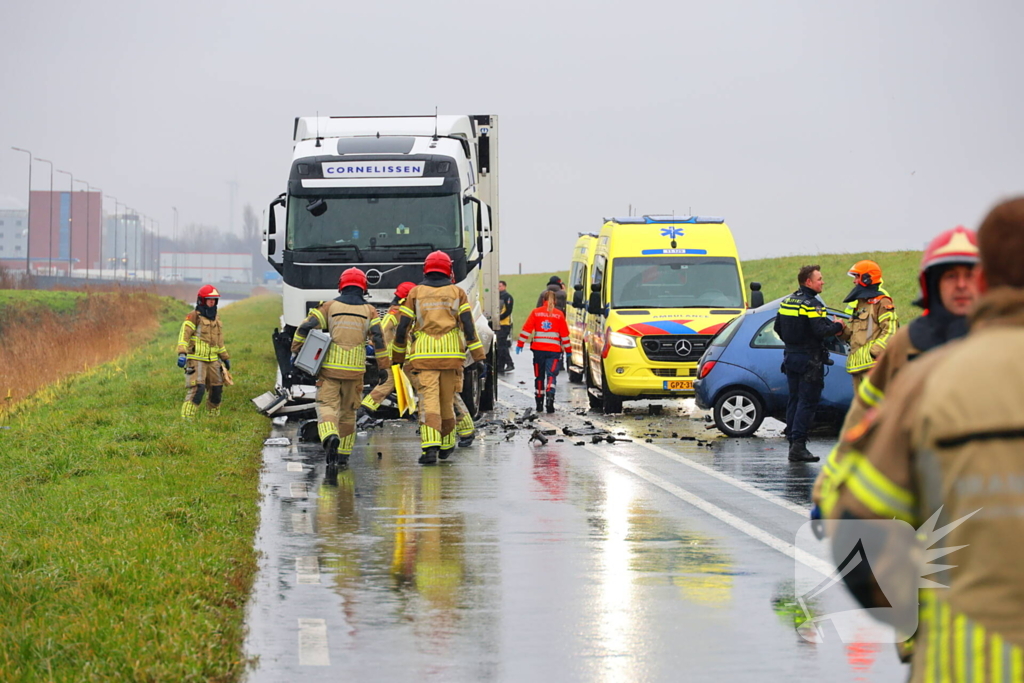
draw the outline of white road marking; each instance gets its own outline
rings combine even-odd
[[[638,441],[636,445],[659,454],[702,473],[720,480],[744,491],[768,501],[806,518],[809,514],[809,510],[792,503],[780,497],[700,463],[654,444]],[[587,417],[594,426],[613,432],[617,430],[624,431],[624,427],[617,427],[588,415]],[[505,386],[529,397],[534,395],[502,380],[498,380]]]
[[[292,472],[300,472],[304,471],[303,464],[296,462],[287,462],[287,471]]]
[[[298,638],[299,656],[299,664],[303,666],[330,666],[330,660],[328,646],[326,621],[322,619],[300,618],[298,622],[299,628]]]
[[[290,496],[294,498],[308,498],[308,493],[307,484],[304,482],[291,482],[289,488]]]
[[[292,532],[296,534],[310,534],[314,533],[311,516],[308,514],[300,512],[295,512],[291,514]]]
[[[295,557],[297,582],[299,584],[320,584],[320,579],[319,558],[316,556]]]
[[[609,455],[591,445],[585,445],[584,448],[602,459],[643,479],[754,539],[778,551],[820,573],[824,576],[831,576],[835,568],[827,562],[810,554],[748,522],[684,489],[642,469],[618,456]]]

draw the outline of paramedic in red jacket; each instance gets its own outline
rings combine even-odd
[[[553,413],[556,381],[563,351],[567,354],[571,351],[569,333],[564,314],[556,308],[556,293],[549,290],[543,296],[543,305],[533,310],[524,324],[517,343],[516,354],[520,353],[528,341],[534,357],[533,364],[535,377],[536,407],[538,412],[543,411],[546,394],[546,408],[548,413]]]

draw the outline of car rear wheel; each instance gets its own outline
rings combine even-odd
[[[726,391],[716,400],[713,410],[714,421],[718,429],[730,437],[749,437],[763,424],[764,412],[763,404],[760,399],[750,392],[742,389],[731,389]]]

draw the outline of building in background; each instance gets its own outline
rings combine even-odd
[[[0,264],[7,269],[24,271],[26,262],[28,227],[27,210],[24,204],[11,197],[0,197]]]
[[[68,274],[70,270],[78,271],[97,270],[101,267],[102,225],[102,193],[85,191],[67,192],[31,191],[31,225],[28,226],[32,272],[45,275],[50,269],[55,274]]]
[[[235,254],[162,252],[160,256],[160,280],[167,282],[179,281],[192,282],[201,282],[214,284],[223,283],[252,283],[252,255],[248,253]]]

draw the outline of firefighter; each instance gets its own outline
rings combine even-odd
[[[563,351],[568,354],[570,350],[569,330],[563,313],[557,309],[557,301],[555,292],[549,289],[543,297],[543,305],[532,311],[523,326],[517,343],[516,354],[520,353],[528,341],[534,357],[535,392],[536,410],[540,413],[546,407],[547,413],[553,413],[556,383]]]
[[[893,379],[911,360],[949,341],[964,336],[967,331],[967,315],[978,296],[972,270],[978,262],[977,238],[974,232],[961,225],[935,237],[924,252],[919,271],[921,297],[914,303],[925,309],[922,315],[897,331],[858,387],[843,425],[841,435],[861,421],[867,411],[879,405]],[[834,498],[830,479],[844,456],[844,442],[842,437],[824,463],[814,486],[812,499],[826,514]]]
[[[848,304],[845,313],[851,317],[841,336],[850,346],[846,367],[852,379],[855,394],[866,373],[875,365],[877,358],[884,350],[899,325],[892,297],[882,287],[882,270],[876,262],[869,260],[858,261],[847,273],[855,279],[855,286],[843,302]]]
[[[440,250],[427,255],[424,266],[424,280],[409,292],[405,304],[400,307],[400,315],[393,345],[393,362],[405,365],[418,387],[418,405],[422,454],[418,461],[422,464],[433,464],[450,456],[456,445],[455,394],[460,386],[467,350],[472,354],[474,368],[482,372],[485,353],[477,335],[467,294],[452,281],[452,262],[449,256]],[[415,343],[408,348],[408,364],[405,356],[410,339]]]
[[[390,358],[392,345],[400,307],[415,284],[411,282],[403,282],[396,288],[390,308],[383,318],[381,325],[381,329],[386,350],[385,354]],[[363,399],[361,405],[369,411],[376,411],[394,390],[395,385],[393,371],[390,366],[386,371],[385,380],[372,389]]]
[[[214,286],[207,284],[199,289],[195,309],[187,315],[180,329],[177,350],[178,355],[177,366],[185,369],[186,395],[181,411],[181,418],[190,419],[196,416],[204,396],[208,391],[208,407],[212,415],[219,414],[224,382],[224,370],[230,370],[230,356],[225,347],[222,323],[216,314],[220,295]]]
[[[497,348],[496,371],[501,374],[515,369],[510,351],[512,343],[511,338],[511,331],[513,324],[513,315],[514,300],[512,296],[507,290],[507,285],[505,281],[499,281],[499,295],[501,307],[499,318],[499,327]]]
[[[934,528],[941,528],[941,545],[957,552],[941,559],[933,578],[944,588],[915,591],[908,596],[920,608],[910,680],[1020,680],[1024,675],[1024,551],[1015,541],[1024,535],[1024,461],[1020,458],[1024,421],[1024,271],[1024,196],[997,205],[984,220],[976,235],[981,264],[973,272],[980,297],[970,315],[967,337],[932,351],[904,367],[888,388],[881,409],[872,410],[843,437],[849,448],[839,471],[834,474],[839,497],[828,515],[838,520],[901,520],[918,529],[935,515]],[[913,587],[921,570],[934,574],[895,549],[913,552],[912,544],[890,543],[891,553],[861,564],[843,577],[854,596],[867,608],[887,607],[893,595],[881,595],[880,586],[892,583],[884,573],[887,567],[915,569]],[[851,525],[836,524],[834,546],[841,552],[853,542]]]
[[[312,310],[295,332],[291,349],[294,358],[312,329],[326,330],[332,339],[318,374],[316,405],[319,435],[329,467],[346,465],[355,443],[356,412],[360,405],[368,342],[372,342],[379,371],[386,371],[392,364],[387,355],[378,315],[375,306],[366,302],[367,282],[365,272],[353,267],[344,271],[339,281],[339,296]]]
[[[817,462],[820,458],[807,451],[806,441],[824,385],[824,364],[831,364],[825,344],[830,337],[842,334],[843,323],[830,320],[817,296],[823,290],[823,278],[818,265],[809,265],[801,268],[798,274],[799,289],[782,301],[773,328],[785,345],[783,369],[787,377],[789,394],[786,416],[786,432],[790,445],[788,458],[792,462]]]

